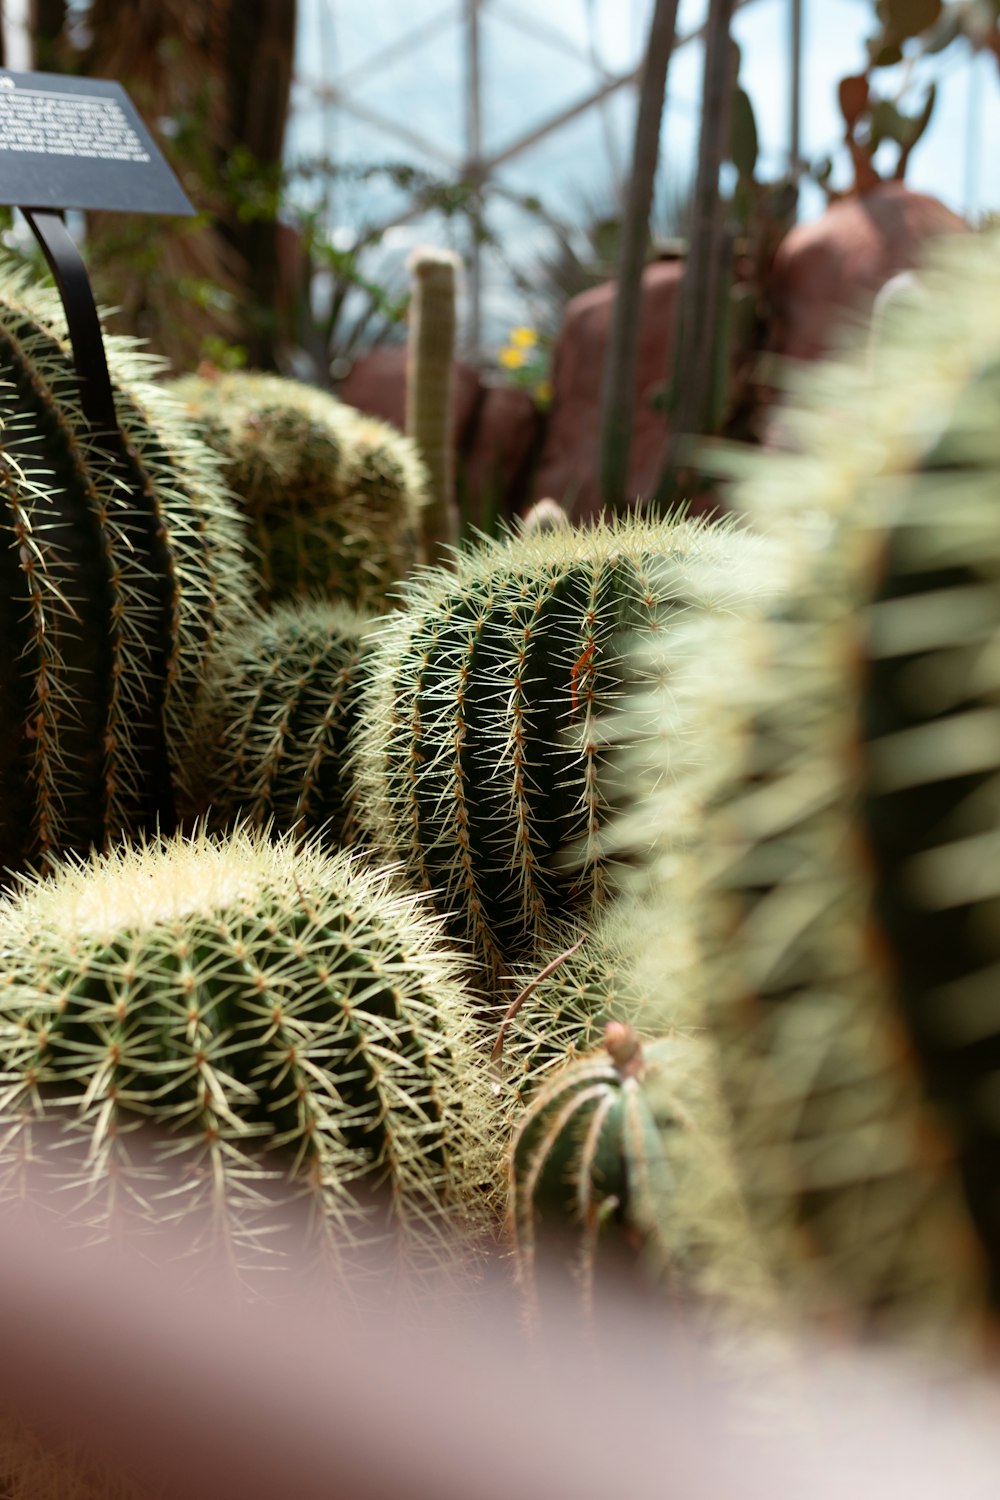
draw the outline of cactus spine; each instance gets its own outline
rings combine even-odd
[[[428,476],[412,444],[387,424],[361,415],[328,393],[290,379],[257,373],[235,372],[211,377],[185,377],[171,387],[222,459],[226,478],[245,511],[258,558],[261,602],[266,606],[325,595],[367,612],[387,609],[387,593],[416,563]]]
[[[257,827],[272,825],[277,832],[311,833],[321,829],[326,843],[344,844],[352,840],[354,792],[346,757],[349,738],[357,718],[361,675],[370,622],[344,604],[286,605],[232,633],[221,651],[206,692],[195,757],[206,770],[202,807],[212,806],[214,818],[225,823],[237,818]]]
[[[160,366],[121,339],[105,341],[126,455],[111,455],[88,435],[57,297],[31,288],[25,274],[4,270],[0,287],[0,477],[5,545],[0,551],[0,695],[4,724],[0,762],[0,866],[45,868],[62,852],[99,846],[122,831],[148,826],[156,799],[152,777],[174,774],[183,785],[190,732],[203,677],[220,630],[249,609],[249,577],[240,556],[237,518],[224,498],[216,462],[147,379]]]
[[[198,835],[64,865],[48,881],[29,881],[0,904],[0,1010],[2,1014],[2,1171],[8,1190],[17,1190],[37,1132],[54,1122],[59,1128],[61,1173],[72,1174],[93,1218],[104,1224],[130,1196],[140,1213],[186,1214],[224,1237],[242,1263],[253,1263],[266,1215],[267,1180],[275,1177],[307,1199],[314,1233],[349,1255],[392,1231],[415,1254],[443,1254],[453,1237],[482,1226],[491,1174],[484,1122],[490,1107],[485,1062],[477,1053],[457,966],[416,898],[397,892],[389,872],[365,872],[348,858],[239,830],[224,841]],[[143,1120],[160,1129],[171,1175],[133,1153],[134,1127]]]
[[[674,877],[704,900],[705,981],[750,1207],[782,1281],[809,1316],[949,1344],[980,1329],[987,1277],[962,1192],[961,1165],[979,1229],[997,1268],[1000,1236],[991,1203],[998,1137],[983,1092],[1000,1023],[992,998],[1000,932],[979,852],[996,841],[995,657],[1000,613],[995,505],[1000,328],[996,241],[950,245],[945,264],[926,272],[927,297],[887,324],[879,349],[818,371],[792,414],[801,453],[754,459],[739,498],[754,518],[788,536],[789,572],[783,595],[765,619],[741,636],[704,627],[695,672],[676,675],[675,703],[690,695],[689,743],[713,746],[707,819],[691,860]],[[912,1034],[930,1067],[919,1067]]]
[[[380,627],[356,747],[360,825],[386,857],[400,861],[417,887],[432,891],[455,936],[467,940],[493,977],[519,961],[530,962],[559,921],[586,916],[604,900],[607,880],[598,840],[611,795],[604,781],[604,733],[598,718],[620,695],[628,670],[625,640],[660,630],[668,613],[689,606],[728,607],[752,590],[757,551],[746,534],[684,521],[652,522],[630,519],[589,529],[486,543],[457,559],[455,573],[437,570],[409,584],[404,608]],[[697,597],[686,581],[696,558],[715,579]],[[579,868],[569,868],[567,850],[581,848]]]
[[[432,564],[448,564],[449,550],[458,540],[451,414],[456,313],[456,274],[461,261],[452,252],[421,247],[413,252],[408,261],[412,287],[406,373],[406,431],[425,461],[429,476],[429,502],[423,513],[423,559]]]

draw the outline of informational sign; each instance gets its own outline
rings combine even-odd
[[[59,210],[71,209],[191,215],[196,212],[122,86],[116,82],[41,73],[18,73],[0,69],[0,204]]]

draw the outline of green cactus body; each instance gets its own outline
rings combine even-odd
[[[157,799],[154,778],[173,774],[183,786],[191,728],[203,678],[220,630],[249,608],[249,575],[240,557],[237,519],[224,497],[216,462],[147,379],[159,364],[135,352],[129,341],[106,340],[125,453],[110,453],[90,437],[80,407],[77,381],[56,295],[31,289],[23,274],[7,272],[0,293],[0,415],[4,529],[0,687],[5,725],[0,760],[0,864],[8,868],[47,864],[62,852],[97,846],[122,831],[150,826]]]
[[[206,770],[202,804],[213,807],[213,818],[229,824],[235,817],[258,827],[272,825],[277,832],[311,833],[322,829],[326,843],[350,843],[353,829],[353,781],[348,771],[347,742],[357,719],[361,673],[370,621],[341,603],[287,605],[231,634],[218,657],[206,695],[195,758]]]
[[[2,1174],[8,1191],[19,1191],[39,1133],[57,1126],[61,1176],[85,1196],[89,1216],[105,1227],[118,1211],[187,1218],[193,1231],[224,1237],[240,1263],[252,1264],[274,1227],[273,1184],[306,1198],[313,1233],[349,1256],[392,1231],[414,1254],[444,1254],[452,1240],[483,1229],[492,1172],[484,1122],[491,1107],[485,1060],[477,1052],[457,967],[417,899],[397,892],[389,873],[365,872],[349,858],[240,830],[223,840],[200,834],[62,866],[51,880],[30,882],[0,905],[0,1011],[2,1015]],[[142,1121],[160,1141],[151,1161],[133,1144]]]
[[[454,459],[451,414],[456,314],[456,275],[460,262],[454,252],[422,248],[415,250],[408,260],[412,286],[406,377],[406,430],[425,462],[429,477],[429,501],[423,513],[423,559],[430,564],[448,564],[448,549],[458,541],[458,522],[454,491]]]
[[[926,1073],[930,1092],[957,1142],[967,1199],[990,1262],[992,1301],[1000,1304],[1000,1206],[996,1191],[1000,1136],[994,1100],[1000,1041],[1000,912],[995,859],[1000,846],[1000,688],[1000,534],[997,527],[997,497],[1000,492],[1000,320],[996,321],[994,356],[948,413],[948,426],[907,495],[903,522],[888,537],[874,572],[867,675],[859,690],[858,716],[868,751],[862,827],[873,857],[875,917],[891,948],[898,996]],[[1000,277],[993,276],[993,296],[1000,296]]]
[[[998,1136],[989,1101],[1000,1021],[994,1001],[1000,934],[988,851],[997,843],[997,654],[1000,602],[996,507],[1000,454],[995,372],[1000,345],[1000,292],[995,239],[951,246],[950,260],[926,273],[927,298],[887,328],[874,360],[843,361],[818,372],[791,415],[802,452],[756,458],[739,497],[754,518],[785,532],[790,558],[784,594],[768,616],[739,635],[706,625],[688,648],[694,666],[675,672],[673,706],[689,703],[688,743],[713,748],[691,772],[709,806],[690,860],[674,870],[674,879],[703,902],[707,1009],[716,1034],[748,1200],[777,1274],[808,1316],[939,1344],[979,1335],[987,1278],[963,1193],[962,1176],[994,1267],[1000,1267],[1000,1230],[994,1186]],[[656,818],[666,830],[674,825],[668,793]]]
[[[648,1275],[671,1294],[746,1313],[768,1305],[770,1294],[746,1220],[730,1158],[728,1137],[716,1090],[714,1051],[704,1038],[676,1033],[643,1042],[628,1024],[609,1022],[603,1049],[554,1069],[523,1112],[515,1130],[510,1157],[508,1221],[524,1283],[533,1292],[535,1252],[546,1236],[571,1243],[571,1263],[580,1278],[587,1305],[599,1289],[594,1278],[603,1249],[641,1256]]]
[[[576,1221],[583,1231],[585,1248],[590,1250],[603,1223],[613,1220],[644,1230],[652,1220],[647,1207],[654,1176],[661,1192],[669,1191],[670,1173],[658,1126],[641,1083],[648,1061],[634,1034],[627,1029],[611,1023],[612,1047],[619,1046],[620,1057],[606,1050],[562,1067],[536,1096],[520,1122],[513,1139],[509,1214],[521,1256],[529,1262],[534,1252],[536,1218],[550,1216],[560,1223]],[[676,1042],[661,1042],[659,1052],[674,1057]],[[664,1122],[668,1129],[677,1125],[673,1119]]]
[[[380,624],[356,748],[360,824],[387,858],[400,859],[411,882],[433,893],[439,909],[450,914],[451,933],[467,941],[492,976],[534,957],[560,921],[587,917],[605,898],[607,877],[598,842],[611,794],[603,783],[604,739],[599,717],[620,697],[630,668],[624,643],[659,630],[668,612],[694,603],[713,606],[738,600],[752,570],[750,537],[685,521],[649,522],[631,519],[609,526],[487,543],[458,558],[455,572],[432,571],[407,586],[404,609]],[[717,574],[714,587],[697,598],[686,584],[688,564],[697,558]],[[581,851],[575,868],[569,863],[569,849]]]
[[[222,459],[226,478],[246,513],[258,559],[262,603],[268,605],[326,595],[364,611],[384,611],[389,590],[411,570],[417,559],[421,512],[426,500],[426,473],[411,444],[387,424],[359,414],[327,392],[282,377],[236,371],[210,378],[189,375],[171,387]]]

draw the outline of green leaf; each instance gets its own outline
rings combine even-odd
[[[891,140],[901,145],[906,144],[906,133],[909,123],[892,102],[888,100],[877,100],[871,105],[870,116],[871,122],[869,140],[870,149],[874,152],[884,140]]]
[[[963,32],[962,15],[959,9],[953,6],[944,12],[939,22],[933,29],[924,49],[927,55],[933,55],[944,51]]]
[[[937,93],[936,84],[931,82],[923,108],[918,116],[907,118],[907,124],[910,129],[904,144],[912,147],[924,133],[930,121],[936,101]]]
[[[936,24],[942,15],[943,7],[942,0],[884,0],[884,8],[887,30],[891,32],[894,39],[901,41],[914,37]]]
[[[881,36],[871,40],[867,43],[871,67],[893,67],[901,62],[903,56],[901,46],[895,41]]]
[[[730,157],[740,176],[753,177],[758,155],[758,138],[754,112],[748,94],[741,88],[736,88],[733,100],[730,137]]]

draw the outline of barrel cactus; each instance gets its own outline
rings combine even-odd
[[[208,685],[195,748],[195,760],[203,769],[202,806],[211,806],[213,821],[222,825],[239,819],[258,827],[271,826],[278,832],[310,833],[322,829],[326,843],[348,844],[353,830],[353,783],[348,771],[347,745],[358,715],[359,694],[370,621],[342,603],[316,603],[283,606],[231,633],[219,654]]]
[[[487,542],[457,558],[456,571],[432,570],[406,585],[402,609],[382,623],[371,656],[370,679],[355,748],[360,825],[384,856],[401,862],[410,881],[428,891],[493,979],[519,962],[531,962],[563,919],[587,918],[605,899],[608,872],[598,841],[614,791],[605,778],[603,714],[620,698],[631,671],[630,643],[664,629],[666,619],[688,607],[730,608],[754,591],[761,553],[747,533],[680,519],[657,522],[632,518],[590,528]]]
[[[57,1169],[67,1202],[77,1190],[91,1219],[106,1228],[119,1212],[184,1219],[196,1241],[208,1233],[225,1241],[240,1264],[252,1265],[274,1237],[274,1193],[305,1199],[312,1233],[353,1264],[353,1256],[391,1234],[416,1258],[445,1254],[451,1243],[483,1230],[496,1182],[486,1128],[491,1102],[486,1062],[475,1043],[466,995],[436,927],[416,898],[397,891],[389,872],[363,871],[350,857],[240,829],[224,840],[200,833],[63,864],[50,880],[27,880],[0,904],[0,1050],[3,1056],[1,1176],[6,1191],[20,1191],[37,1143],[58,1130]]]
[[[386,423],[361,415],[327,392],[290,379],[254,372],[233,372],[211,376],[185,376],[170,387],[223,461],[226,479],[246,513],[259,563],[261,602],[267,605],[324,594],[368,612],[388,608],[387,593],[417,562],[421,512],[426,502],[426,472],[411,443]]]
[[[1000,638],[1000,557],[995,508],[1000,469],[1000,287],[996,240],[957,243],[921,277],[927,295],[887,321],[879,347],[818,371],[790,414],[800,452],[753,459],[738,496],[760,525],[776,527],[787,540],[789,569],[782,596],[765,619],[738,633],[702,625],[673,678],[672,712],[689,705],[687,745],[701,748],[686,773],[675,761],[655,819],[673,834],[675,790],[690,782],[707,808],[702,829],[671,879],[701,902],[704,983],[751,1210],[782,1282],[811,1318],[937,1343],[980,1335],[989,1281],[1000,1285],[1000,1221],[994,1188],[1000,1136],[989,1100],[1000,1018],[994,995],[1000,939],[992,866],[998,835],[996,784],[1000,766],[995,665]]]
[[[150,828],[176,780],[183,792],[192,722],[219,634],[249,610],[251,581],[240,550],[238,518],[226,499],[216,461],[149,378],[160,366],[126,340],[107,338],[107,354],[124,446],[121,452],[91,434],[81,412],[78,384],[58,297],[8,268],[0,270],[0,473],[3,489],[1,518],[7,539],[0,551],[0,868],[46,867],[63,852],[101,846],[122,831]]]
[[[510,1160],[509,1223],[522,1279],[532,1292],[536,1251],[545,1236],[570,1243],[570,1263],[581,1281],[586,1305],[599,1295],[594,1274],[604,1249],[640,1255],[650,1278],[677,1299],[759,1315],[771,1296],[744,1213],[730,1156],[727,1128],[716,1085],[714,1051],[706,1038],[674,1032],[645,1042],[625,1023],[613,1021],[606,1025],[603,1048],[555,1069],[524,1110],[514,1132]]]

